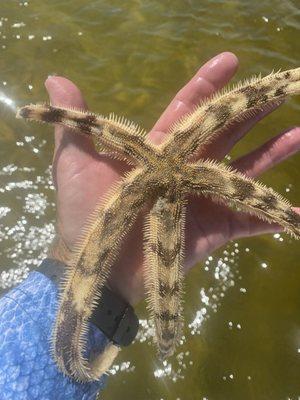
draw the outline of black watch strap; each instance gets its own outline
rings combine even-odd
[[[118,296],[105,286],[102,290],[102,295],[100,301],[94,310],[90,320],[96,326],[115,344],[121,346],[127,346],[135,339],[139,326],[139,321],[131,305]],[[57,284],[59,283],[64,274],[65,268],[65,264],[55,259],[45,258],[37,269],[37,271],[43,274]]]

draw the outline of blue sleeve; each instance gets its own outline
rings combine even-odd
[[[104,385],[105,378],[103,376],[99,381],[86,384],[82,384],[66,377],[58,370],[49,353],[52,327],[55,317],[57,298],[57,291],[54,283],[39,272],[31,272],[24,282],[0,299],[0,386],[1,400],[80,400],[90,400],[95,399],[98,392]],[[90,348],[100,352],[104,347],[107,340],[101,332],[92,325],[88,339]]]

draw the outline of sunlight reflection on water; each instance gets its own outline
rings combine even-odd
[[[0,157],[0,254],[1,264],[0,289],[9,288],[22,280],[45,256],[54,235],[55,217],[54,194],[49,165],[52,152],[52,130],[38,127],[14,119],[16,106],[47,99],[42,83],[46,77],[55,72],[71,78],[84,90],[91,108],[106,115],[113,111],[149,128],[173,95],[197,69],[202,62],[219,52],[229,50],[236,52],[241,61],[239,77],[297,66],[299,62],[299,8],[296,1],[252,2],[242,1],[175,1],[171,3],[145,0],[133,2],[87,1],[83,0],[42,2],[22,1],[0,3],[0,113]],[[185,310],[186,314],[186,329],[177,353],[169,361],[161,362],[156,359],[152,343],[153,329],[144,310],[139,310],[141,328],[134,345],[128,350],[124,349],[118,361],[111,369],[111,382],[103,395],[104,399],[186,400],[295,399],[299,396],[300,349],[299,290],[299,246],[278,232],[271,236],[231,243],[225,250],[209,257],[187,277]],[[299,124],[300,100],[292,99],[257,128],[227,157],[228,161],[254,148],[286,127]],[[299,200],[299,162],[294,158],[262,179],[295,202]]]
[[[12,163],[3,167],[0,171],[1,178],[9,177],[9,182],[0,187],[0,193],[12,192],[18,204],[14,204],[21,210],[21,215],[16,215],[10,207],[0,207],[0,241],[4,256],[6,260],[7,269],[1,272],[0,281],[0,287],[7,288],[22,281],[27,275],[30,269],[37,267],[41,261],[46,256],[48,248],[54,237],[54,224],[42,221],[38,224],[33,223],[33,219],[37,223],[40,217],[44,215],[47,208],[54,208],[55,205],[48,200],[45,193],[45,189],[53,190],[50,167],[46,170],[44,175],[40,175],[36,176],[36,172],[35,168],[18,167]],[[14,175],[19,176],[20,173],[28,178],[21,181],[14,181]],[[30,224],[28,220],[28,215],[31,215]],[[9,213],[13,214],[12,218]]]

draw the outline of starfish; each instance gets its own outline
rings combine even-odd
[[[182,311],[183,267],[185,216],[188,194],[206,196],[215,201],[254,215],[268,222],[278,224],[293,237],[300,238],[300,215],[295,212],[289,202],[270,188],[247,177],[226,165],[212,160],[193,161],[192,157],[199,148],[206,145],[232,123],[274,103],[278,103],[289,96],[300,93],[300,68],[271,74],[263,78],[254,78],[238,85],[231,90],[226,90],[203,102],[173,125],[167,140],[157,147],[149,141],[145,132],[135,124],[113,115],[107,117],[79,110],[40,104],[24,106],[18,110],[17,117],[74,128],[79,134],[93,136],[101,151],[130,163],[132,169],[111,190],[109,194],[99,200],[99,204],[89,218],[71,254],[60,297],[60,304],[53,333],[53,355],[62,372],[80,381],[91,381],[99,378],[110,366],[120,349],[113,342],[109,342],[103,352],[92,359],[85,358],[85,342],[88,325],[94,306],[101,297],[101,290],[119,253],[122,241],[131,228],[139,213],[148,205],[144,233],[145,264],[144,277],[148,307],[155,329],[155,342],[161,357],[166,358],[172,354],[182,335],[183,321]]]

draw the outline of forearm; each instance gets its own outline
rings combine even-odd
[[[87,384],[78,383],[66,377],[58,370],[51,357],[50,351],[51,347],[51,333],[56,311],[57,301],[57,289],[55,284],[46,277],[38,272],[31,272],[28,278],[20,285],[0,299],[0,392],[3,399],[27,400],[40,399],[70,400],[83,399],[95,399],[98,392],[103,388],[105,377],[99,381]],[[89,337],[89,348],[97,352],[103,349],[107,341],[104,335],[96,328],[91,326]]]

